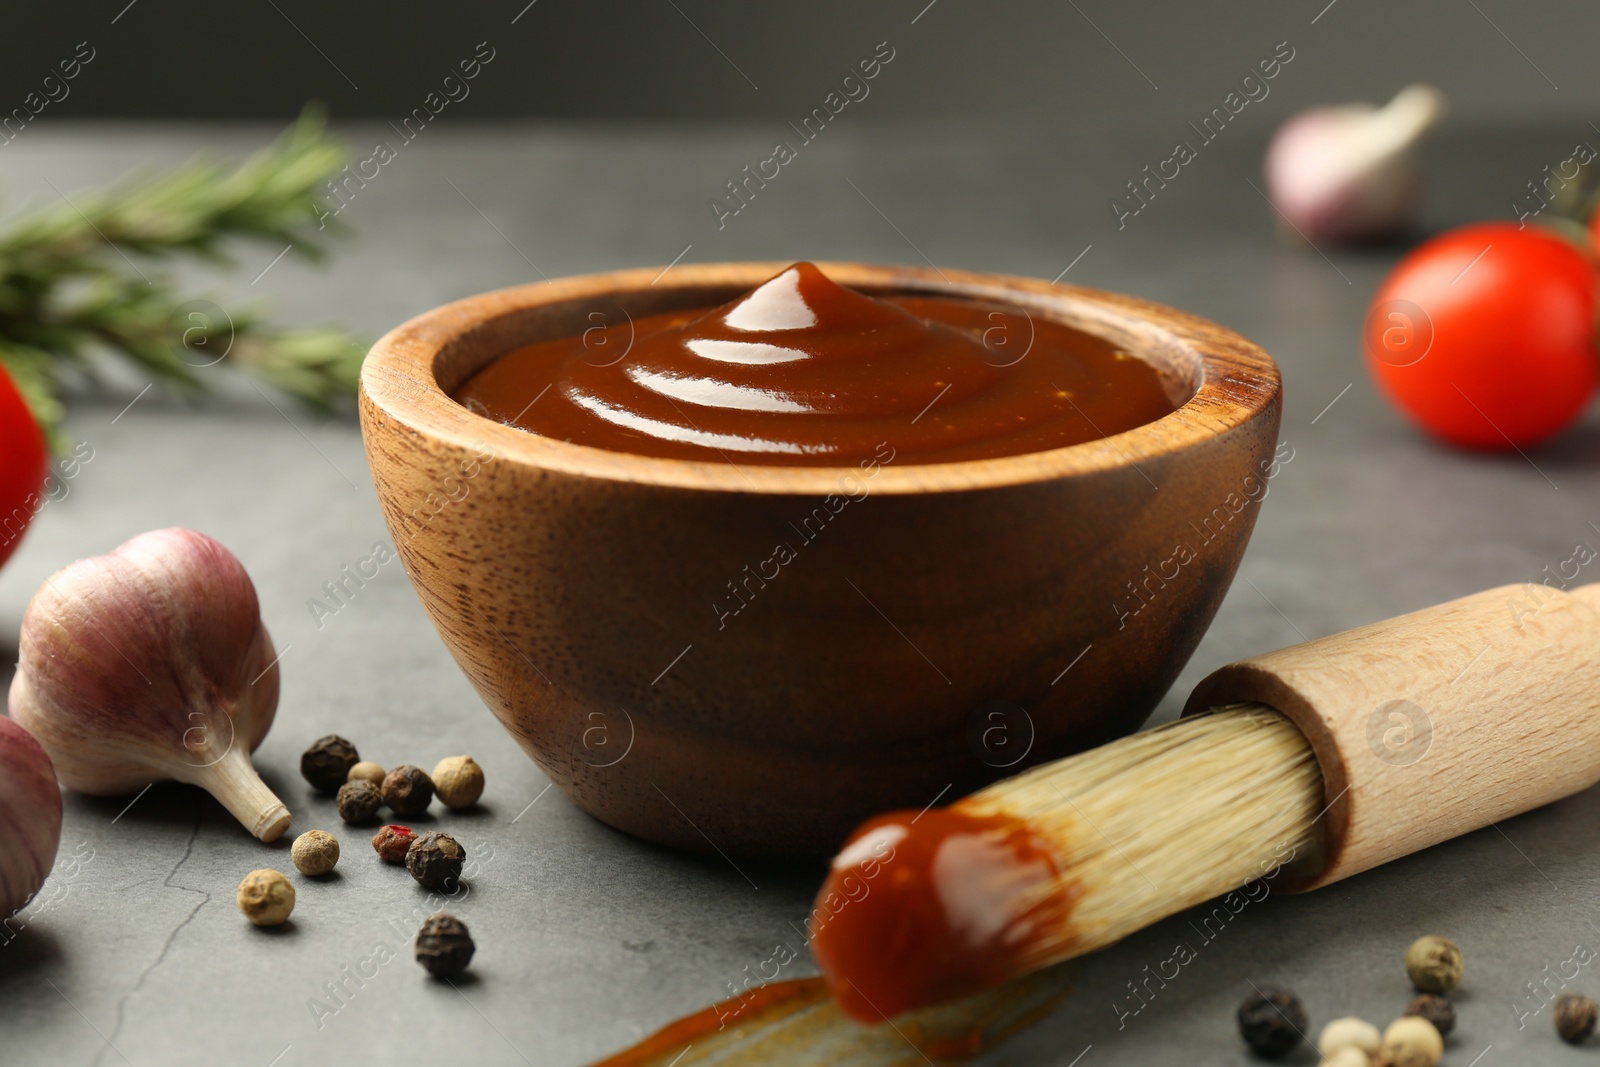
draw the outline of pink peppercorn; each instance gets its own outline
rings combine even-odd
[[[381,827],[372,840],[373,847],[384,862],[392,864],[403,864],[410,846],[417,836],[413,830],[402,825],[391,824]]]

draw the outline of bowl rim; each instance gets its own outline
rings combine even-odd
[[[1111,436],[1045,451],[943,463],[881,463],[870,473],[871,493],[924,493],[1022,485],[1140,464],[1236,431],[1275,407],[1282,393],[1278,366],[1265,351],[1238,333],[1198,316],[1123,294],[1004,274],[834,261],[815,261],[835,282],[868,292],[1006,302],[1114,339],[1170,377],[1188,373],[1193,394],[1169,415]],[[359,388],[363,431],[370,434],[371,408],[421,436],[551,472],[672,488],[768,494],[826,494],[840,491],[845,476],[861,476],[860,464],[746,465],[625,453],[553,439],[480,415],[454,400],[437,381],[441,356],[479,330],[541,307],[594,301],[597,307],[617,307],[619,293],[729,291],[716,305],[790,267],[792,261],[741,261],[637,268],[558,278],[480,293],[431,309],[390,330],[372,346],[361,367]]]

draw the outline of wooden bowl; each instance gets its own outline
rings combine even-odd
[[[447,646],[491,710],[553,781],[581,808],[623,831],[683,849],[786,858],[828,856],[860,820],[883,809],[922,808],[1034,763],[1094,746],[1139,728],[1187,660],[1224,596],[1246,545],[1273,460],[1280,411],[1280,379],[1270,356],[1242,337],[1202,319],[1134,298],[1009,276],[839,263],[821,264],[833,279],[861,291],[996,300],[1106,336],[1155,365],[1182,407],[1160,420],[1099,441],[1001,459],[925,465],[890,462],[867,477],[856,467],[731,465],[627,455],[540,437],[471,413],[448,395],[485,363],[531,340],[580,334],[598,321],[725,302],[783,269],[784,263],[733,263],[622,271],[521,286],[464,299],[414,318],[378,341],[361,370],[361,423],[381,507],[404,567]],[[775,565],[776,546],[789,545],[793,558]]]

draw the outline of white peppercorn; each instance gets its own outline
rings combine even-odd
[[[238,908],[252,924],[259,926],[272,926],[281,924],[289,918],[295,904],[295,889],[282,872],[270,869],[252,871],[240,883],[236,896]]]
[[[1370,1067],[1372,1061],[1367,1053],[1354,1046],[1343,1046],[1320,1061],[1319,1067]]]
[[[1433,1024],[1418,1016],[1404,1016],[1390,1024],[1385,1031],[1377,1055],[1373,1060],[1374,1067],[1437,1067],[1443,1054],[1443,1039]]]
[[[1460,947],[1451,939],[1433,935],[1416,939],[1406,953],[1405,963],[1408,974],[1416,988],[1421,992],[1447,993],[1460,982],[1465,967]]]
[[[1317,1041],[1317,1049],[1324,1058],[1331,1059],[1335,1053],[1344,1048],[1356,1048],[1367,1058],[1376,1053],[1381,1043],[1382,1035],[1376,1026],[1358,1017],[1343,1017],[1329,1022],[1322,1030]]]
[[[432,775],[435,795],[447,808],[458,809],[470,807],[482,796],[485,783],[484,774],[480,766],[469,756],[455,756],[441,760],[436,766]]]
[[[380,786],[387,772],[381,765],[371,761],[359,761],[351,767],[347,775],[346,781],[364,780],[370,782],[376,786]]]
[[[291,859],[298,871],[309,876],[318,876],[326,874],[334,868],[339,858],[340,848],[338,841],[333,835],[321,830],[311,830],[299,835],[291,847]]]

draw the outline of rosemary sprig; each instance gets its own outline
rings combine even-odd
[[[345,148],[326,136],[322,112],[310,108],[277,141],[232,169],[203,158],[162,176],[135,180],[27,215],[0,231],[0,359],[54,445],[63,446],[61,386],[68,367],[93,375],[92,355],[105,350],[123,356],[168,385],[190,394],[205,391],[205,368],[227,361],[243,367],[312,405],[326,407],[354,389],[366,344],[333,327],[274,329],[253,308],[228,312],[205,300],[183,301],[154,263],[183,255],[228,265],[224,242],[243,236],[288,245],[308,256],[321,257],[319,210],[312,194],[345,165]],[[134,255],[147,261],[143,269],[134,264]]]

